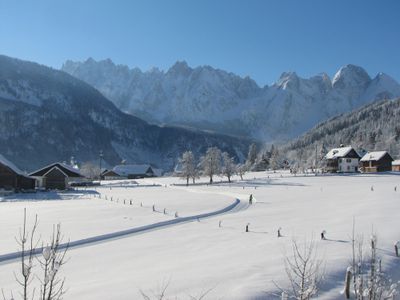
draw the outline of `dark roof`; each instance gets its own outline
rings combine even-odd
[[[22,171],[10,161],[4,157],[4,156],[0,154],[0,164],[4,165],[5,166],[9,169],[16,174],[30,179],[34,179],[35,178],[30,178],[27,174]]]
[[[62,174],[64,177],[68,177],[68,175],[59,168],[56,166],[55,166],[52,168],[47,172],[43,175],[43,177],[47,177],[51,174],[58,173]]]
[[[43,176],[49,171],[55,167],[59,168],[59,169],[69,177],[83,177],[80,173],[78,169],[75,169],[63,163],[54,163],[50,165],[49,165],[31,173],[30,176]]]
[[[113,177],[117,176],[121,176],[120,175],[116,173],[112,170],[107,170],[101,174],[103,175],[101,176],[115,176]]]
[[[133,164],[129,165],[118,165],[114,167],[112,171],[121,176],[137,175],[154,174],[154,172],[151,166],[147,164],[138,165],[136,164]]]

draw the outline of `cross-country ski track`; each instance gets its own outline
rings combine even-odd
[[[248,204],[236,198],[234,202],[230,205],[218,210],[206,213],[198,214],[185,217],[178,217],[174,219],[155,223],[114,232],[77,240],[61,244],[59,248],[61,250],[68,247],[69,249],[79,247],[87,246],[116,239],[149,232],[154,230],[158,230],[177,225],[195,221],[206,218],[208,218],[227,213],[238,212],[248,207]],[[16,252],[4,254],[0,254],[0,264],[4,264],[8,262],[11,262],[21,257],[21,252]],[[42,253],[43,247],[35,248],[34,254],[36,255]],[[190,189],[189,192],[198,192],[198,191]]]

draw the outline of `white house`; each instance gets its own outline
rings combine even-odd
[[[326,154],[324,158],[326,163],[325,170],[327,172],[342,172],[340,173],[358,172],[358,169],[360,157],[358,153],[350,146],[345,147],[341,147],[332,149]]]

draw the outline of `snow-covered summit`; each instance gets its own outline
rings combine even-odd
[[[350,64],[340,68],[332,80],[324,73],[308,78],[302,78],[294,72],[283,72],[277,82],[269,86],[261,87],[249,77],[243,77],[209,66],[190,67],[186,61],[178,61],[168,71],[150,72],[143,72],[136,68],[132,69],[119,65],[107,64],[100,62],[66,62],[62,69],[74,76],[87,82],[99,90],[122,110],[155,123],[188,126],[235,135],[250,136],[263,140],[286,139],[300,135],[318,123],[338,114],[350,111],[376,100],[400,96],[400,85],[387,75],[378,74],[373,80],[363,68]]]
[[[336,88],[340,88],[342,89],[350,87],[362,87],[368,85],[371,79],[367,72],[361,67],[349,64],[347,66],[341,67],[334,77],[332,81],[332,86]]]

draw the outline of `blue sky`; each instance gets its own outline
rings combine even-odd
[[[325,71],[332,76],[340,66],[350,63],[362,66],[373,76],[382,70],[400,81],[400,0],[371,1],[367,0],[337,0],[333,1],[317,0],[263,0],[237,0],[145,0],[141,1],[43,0],[0,0],[0,53],[11,56],[34,61],[57,68],[67,59],[84,60],[90,57],[97,59],[111,58],[114,62],[146,70],[152,67],[167,69],[178,60],[186,60],[190,66],[209,65],[255,79],[260,85],[269,84],[275,81],[283,71],[295,71],[300,75],[306,77]]]

